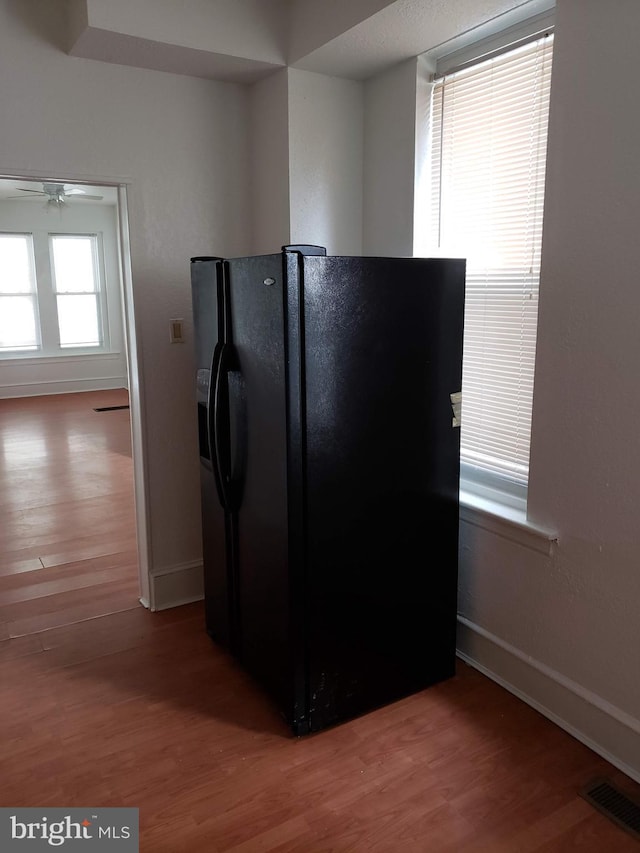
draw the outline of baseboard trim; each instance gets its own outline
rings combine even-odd
[[[203,575],[203,565],[201,561],[190,562],[152,569],[149,577],[151,610],[156,611],[168,609],[202,600],[204,596]]]
[[[558,672],[527,655],[517,648],[462,616],[458,616],[457,654],[464,661],[494,681],[542,714],[635,781],[640,783],[640,721]]]
[[[108,377],[81,379],[69,379],[41,382],[32,382],[0,386],[0,399],[10,399],[26,397],[63,394],[81,392],[118,389],[127,387],[127,378],[122,376]]]

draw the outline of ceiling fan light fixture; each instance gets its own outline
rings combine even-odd
[[[66,204],[64,185],[62,184],[51,182],[45,182],[43,185],[43,192],[47,195],[47,200],[45,204],[45,209],[48,211],[53,208],[61,210]]]
[[[65,193],[64,186],[60,184],[48,183],[43,184],[44,191],[49,197],[52,201],[53,200],[59,201],[64,199]]]

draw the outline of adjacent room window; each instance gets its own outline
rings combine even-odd
[[[37,307],[33,247],[31,234],[2,233],[0,237],[0,352],[37,350],[39,343],[39,331],[37,319]]]
[[[54,290],[56,295],[59,343],[62,348],[75,347],[96,347],[102,345],[99,296],[99,283],[97,257],[97,248],[95,235],[52,235],[50,238],[52,261]]]
[[[431,204],[430,245],[438,247],[438,254],[467,258],[461,445],[462,475],[465,480],[512,494],[517,501],[525,497],[528,474],[535,357],[546,152],[553,36],[546,35],[463,67],[434,81],[431,136]]]
[[[0,232],[0,357],[11,358],[45,357],[109,351],[106,316],[106,296],[103,285],[101,243],[99,234],[50,233],[35,231],[31,233]]]

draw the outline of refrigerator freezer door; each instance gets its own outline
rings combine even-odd
[[[232,625],[230,615],[230,590],[226,540],[226,517],[220,502],[220,485],[216,482],[215,441],[213,425],[213,402],[218,359],[224,336],[223,299],[223,286],[220,261],[216,259],[194,258],[191,263],[191,273],[196,359],[196,387],[200,454],[201,514],[203,549],[206,625],[208,634],[224,647],[230,648],[232,644]]]
[[[239,639],[238,657],[243,665],[269,692],[290,724],[301,712],[294,675],[291,625],[290,534],[288,514],[288,495],[287,394],[289,359],[287,351],[286,320],[287,277],[283,254],[231,259],[226,263],[230,300],[230,341],[236,358],[237,383],[230,386],[230,409],[241,413],[236,419],[242,426],[241,453],[236,453],[234,480],[242,495],[237,515],[237,558]]]
[[[464,261],[390,258],[304,257],[304,390],[306,429],[306,551],[308,589],[310,724],[313,731],[374,708],[454,674],[458,546],[459,430],[452,427],[450,394],[461,388],[464,281]]]

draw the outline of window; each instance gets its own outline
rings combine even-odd
[[[37,230],[32,233],[0,233],[0,358],[45,357],[109,351],[106,295],[102,282],[102,248],[99,234],[53,234]]]
[[[33,247],[31,234],[0,234],[0,351],[35,350],[39,347]]]
[[[441,255],[464,256],[467,260],[461,436],[462,477],[513,495],[516,502],[525,496],[528,476],[544,190],[547,129],[552,58],[552,35],[548,34],[463,67],[434,81],[432,108],[431,143],[431,201],[430,244]]]
[[[50,239],[52,259],[54,290],[56,295],[59,341],[61,348],[76,347],[93,347],[102,345],[97,267],[96,239],[94,235],[52,235]]]

